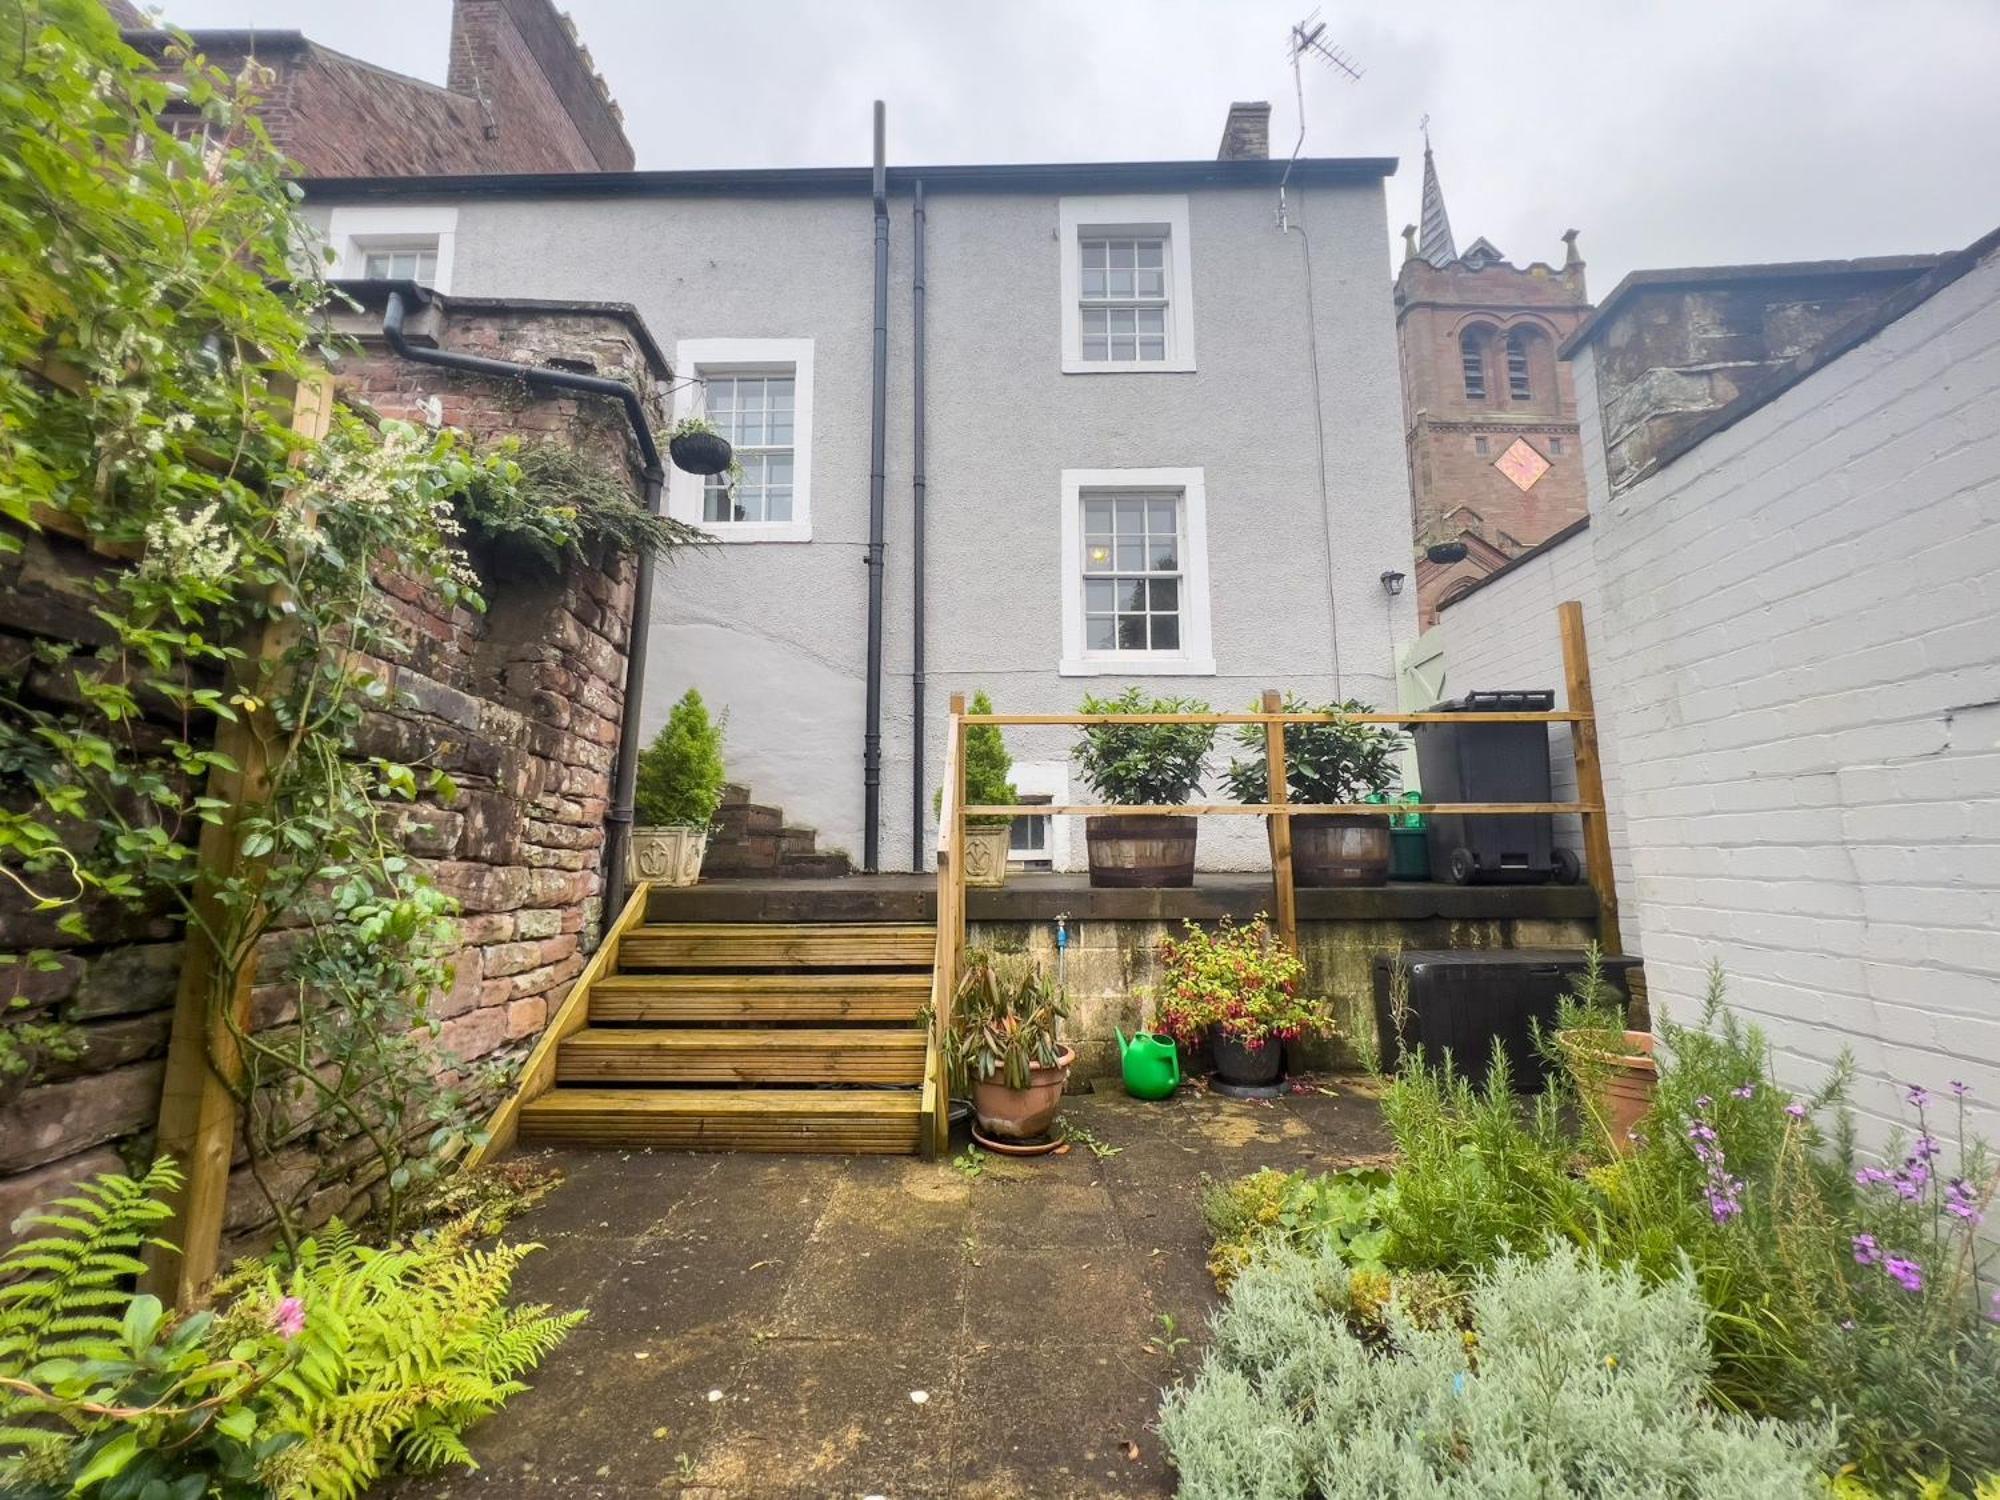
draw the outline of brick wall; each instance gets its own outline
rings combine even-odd
[[[1559,708],[1567,708],[1557,611],[1559,603],[1577,599],[1582,605],[1600,710],[1599,745],[1625,951],[1640,955],[1644,942],[1631,915],[1632,875],[1625,828],[1622,770],[1616,728],[1604,711],[1602,676],[1604,616],[1588,528],[1522,557],[1462,598],[1443,605],[1439,626],[1445,657],[1445,692],[1453,698],[1471,691],[1552,688]],[[1565,726],[1549,726],[1554,799],[1575,800],[1577,789],[1571,734]],[[1556,819],[1556,841],[1582,854],[1580,819],[1564,816]]]
[[[1962,1079],[1973,1086],[1979,1126],[2000,1129],[2000,625],[2000,260],[1991,256],[1874,336],[1614,497],[1597,468],[1592,533],[1603,595],[1594,646],[1622,761],[1633,895],[1627,910],[1643,933],[1653,1002],[1686,1017],[1712,957],[1726,965],[1736,1006],[1771,1032],[1782,1077],[1816,1079],[1845,1046],[1862,1071],[1861,1101],[1877,1134],[1899,1117],[1895,1084]],[[1575,361],[1583,409],[1598,409],[1596,349],[1587,346]],[[1603,435],[1594,422],[1585,434],[1594,467],[1603,465]]]
[[[453,803],[417,806],[403,821],[403,844],[464,907],[453,986],[433,1000],[441,1047],[459,1066],[528,1048],[580,969],[598,929],[604,823],[622,704],[634,567],[628,558],[594,558],[547,582],[488,573],[486,613],[450,608],[390,571],[380,579],[404,646],[374,668],[400,700],[365,723],[360,750],[442,767],[461,787]],[[58,973],[25,977],[36,1007],[82,1024],[89,1050],[0,1109],[0,1240],[19,1212],[80,1177],[148,1154],[182,944],[164,916],[113,909],[92,913],[96,942],[79,946],[18,906],[0,905],[0,944],[12,950],[46,943],[64,950]],[[378,345],[341,365],[341,389],[387,416],[418,418],[434,399],[445,420],[484,440],[512,434],[579,447],[617,465],[631,460],[622,413],[603,399],[536,397],[515,384],[468,378],[398,360]],[[528,363],[582,358],[604,375],[644,382],[655,373],[636,325],[622,316],[464,305],[430,326],[445,347]],[[20,556],[0,558],[0,659],[25,672],[28,691],[54,692],[27,655],[34,638],[92,639],[78,586],[97,563],[62,538],[32,537]],[[266,1172],[315,1221],[368,1208],[372,1158],[343,1141],[308,1135],[288,1143]],[[284,1026],[294,1015],[280,932],[261,961],[253,997],[255,1026]],[[225,1230],[239,1246],[269,1231],[268,1208],[238,1167]]]

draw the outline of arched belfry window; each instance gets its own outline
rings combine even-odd
[[[1533,399],[1530,353],[1534,336],[1530,329],[1516,328],[1509,332],[1506,342],[1506,352],[1509,398],[1514,401],[1523,402]]]
[[[1486,397],[1486,350],[1488,330],[1482,327],[1470,327],[1462,332],[1459,340],[1465,398],[1470,401],[1483,401]]]

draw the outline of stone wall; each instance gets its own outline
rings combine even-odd
[[[598,928],[604,820],[622,705],[634,566],[629,558],[573,562],[559,578],[504,577],[488,563],[486,613],[450,608],[387,569],[380,578],[403,648],[374,667],[396,694],[396,704],[366,721],[360,750],[443,768],[461,788],[454,802],[418,804],[403,820],[404,845],[463,906],[454,984],[433,1002],[441,1049],[460,1066],[527,1049],[583,964]],[[173,924],[158,914],[93,910],[94,943],[77,946],[17,906],[0,906],[0,947],[58,946],[61,967],[46,976],[4,970],[0,983],[26,986],[37,1013],[61,1014],[83,1026],[88,1050],[0,1109],[0,1237],[21,1210],[84,1176],[148,1154],[182,949]],[[533,396],[516,384],[464,377],[397,359],[377,343],[337,369],[343,394],[388,416],[421,419],[429,408],[482,441],[513,434],[577,447],[628,473],[631,461],[622,413],[602,398]],[[429,310],[412,325],[412,336],[471,353],[538,364],[556,358],[641,384],[664,373],[638,320],[617,309],[508,307],[484,302]],[[33,691],[55,691],[27,658],[34,638],[91,639],[78,592],[97,561],[61,537],[35,536],[18,556],[0,558],[0,658]],[[371,1160],[340,1141],[308,1136],[289,1143],[265,1171],[314,1220],[366,1210]],[[255,1025],[283,1026],[295,1012],[279,932],[261,961],[253,996]],[[238,1165],[225,1232],[244,1243],[269,1229],[269,1209]]]

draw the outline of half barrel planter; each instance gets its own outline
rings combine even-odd
[[[1101,888],[1184,888],[1193,886],[1198,825],[1194,817],[1152,814],[1123,814],[1087,817],[1086,830],[1090,886]]]
[[[1393,843],[1387,818],[1361,814],[1301,814],[1290,817],[1293,879],[1296,886],[1317,888],[1383,885],[1388,881]]]

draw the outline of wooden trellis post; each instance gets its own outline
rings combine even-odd
[[[1273,870],[1275,914],[1281,939],[1290,953],[1298,952],[1296,896],[1292,859],[1291,814],[1284,809],[1288,801],[1288,775],[1282,723],[1273,721],[1265,723],[1269,802],[1279,808],[1268,816],[1268,828]],[[1262,710],[1266,715],[1283,713],[1283,696],[1273,688],[1262,692]]]
[[[242,1061],[229,1023],[211,999],[226,959],[204,935],[228,925],[218,892],[241,865],[237,820],[244,803],[261,801],[269,794],[268,709],[218,721],[214,747],[238,769],[212,768],[205,794],[229,805],[221,822],[202,824],[193,889],[197,919],[189,924],[173,1017],[157,1133],[157,1153],[174,1158],[186,1180],[170,1204],[174,1212],[161,1235],[174,1249],[149,1246],[142,1285],[173,1307],[188,1308],[205,1302],[217,1269],[238,1114],[233,1088],[242,1076]],[[300,384],[293,395],[291,427],[310,442],[325,437],[332,415],[331,378],[322,372]],[[291,634],[280,611],[272,610],[247,644],[246,682],[261,682],[264,669],[284,654]],[[224,1006],[238,1030],[249,1026],[254,955],[241,955]]]
[[[1568,711],[1581,716],[1570,725],[1577,780],[1577,800],[1588,809],[1580,813],[1586,870],[1598,906],[1598,943],[1606,955],[1623,954],[1618,905],[1606,815],[1596,713],[1581,603],[1573,600],[1559,604],[1559,621]]]

